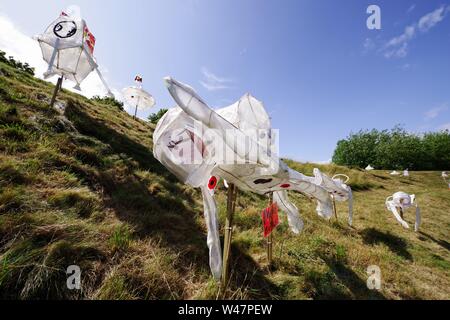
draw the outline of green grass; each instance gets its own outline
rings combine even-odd
[[[210,276],[204,219],[200,191],[179,183],[152,155],[152,135],[155,125],[134,119],[114,105],[102,100],[92,101],[63,89],[57,100],[66,107],[63,115],[47,106],[53,86],[0,62],[0,72],[8,77],[0,77],[0,298],[7,299],[245,299],[450,299],[450,246],[448,238],[450,226],[450,193],[437,172],[411,172],[411,178],[392,177],[386,172],[376,171],[370,172],[332,165],[303,164],[286,160],[291,167],[310,176],[315,166],[330,175],[341,173],[348,175],[354,192],[354,228],[346,226],[347,205],[338,203],[339,221],[326,222],[315,214],[315,204],[299,194],[290,194],[305,222],[305,231],[297,237],[290,232],[284,215],[280,214],[281,224],[274,233],[274,264],[268,269],[260,213],[269,199],[250,193],[240,193],[238,198],[232,247],[230,287],[223,294]],[[423,227],[420,233],[404,230],[384,208],[384,198],[400,190],[416,194],[423,213]],[[65,269],[74,263],[82,268],[82,291],[67,291]],[[377,293],[366,288],[366,268],[377,264],[382,270],[382,290]],[[221,231],[223,235],[226,200],[226,190],[220,185],[216,199],[220,209]],[[413,224],[413,211],[406,211],[406,219]]]
[[[125,250],[128,248],[131,241],[132,233],[128,228],[123,226],[118,226],[114,231],[109,239],[113,250]]]

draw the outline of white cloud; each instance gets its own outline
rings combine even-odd
[[[401,70],[405,71],[409,71],[412,67],[411,64],[407,63],[404,64],[400,66]]]
[[[448,123],[441,125],[438,129],[439,131],[443,131],[447,130],[450,131],[450,123]]]
[[[47,65],[43,59],[40,48],[37,42],[17,28],[9,18],[0,13],[0,49],[6,52],[8,56],[12,56],[17,60],[29,63],[29,65],[35,68],[35,73],[38,78],[43,78],[43,74],[47,69]],[[72,88],[75,85],[69,81],[64,82],[63,87],[70,90],[81,94],[87,97],[91,97],[95,95],[105,96],[106,90],[96,72],[92,72],[81,84],[82,92],[77,91]],[[104,77],[107,70],[100,67],[100,69]],[[56,77],[52,77],[49,82],[56,83]],[[115,94],[115,90],[112,90]]]
[[[419,30],[423,31],[421,32],[425,32],[427,31],[433,27],[438,23],[444,19],[446,12],[446,10],[444,6],[443,6],[427,14],[420,19],[418,23]]]
[[[408,49],[409,43],[413,38],[417,36],[417,31],[424,33],[431,29],[444,19],[447,13],[450,12],[450,5],[448,7],[443,6],[421,17],[418,22],[411,25],[407,26],[402,34],[389,40],[381,49],[381,51],[386,58],[404,58],[408,53]]]
[[[404,31],[400,36],[395,37],[388,41],[384,48],[384,56],[387,58],[395,57],[402,58],[407,55],[408,43],[415,35],[416,27],[414,26],[407,26]]]
[[[0,14],[0,49],[6,52],[7,56],[11,56],[23,62],[28,62],[31,66],[36,68],[36,74],[41,74],[46,71],[46,64],[43,60],[39,46],[35,40],[28,36],[27,36],[15,27],[13,23],[6,17]]]
[[[416,4],[413,4],[408,8],[407,13],[411,13],[416,8]]]
[[[214,91],[219,90],[226,89],[230,88],[231,83],[232,84],[233,80],[226,78],[220,77],[216,75],[210,71],[205,67],[204,66],[201,70],[204,77],[204,80],[200,80],[200,84],[209,91]]]
[[[425,113],[425,120],[429,121],[430,120],[437,118],[441,113],[449,109],[447,104],[443,104],[445,105],[440,105],[442,106],[432,108]]]
[[[364,54],[367,53],[375,48],[375,44],[373,40],[370,38],[366,38],[363,43],[363,52]]]

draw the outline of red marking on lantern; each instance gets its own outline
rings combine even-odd
[[[214,176],[212,176],[209,181],[208,183],[208,187],[210,190],[214,190],[216,188],[218,181],[218,179]]]
[[[289,184],[282,184],[281,187],[282,188],[286,189],[291,187],[291,185]]]

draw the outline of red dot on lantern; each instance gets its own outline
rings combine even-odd
[[[284,188],[285,189],[290,187],[292,185],[288,184],[283,184],[282,183],[281,188]]]

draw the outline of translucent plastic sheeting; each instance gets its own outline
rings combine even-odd
[[[293,203],[289,201],[287,191],[279,191],[274,193],[273,201],[278,205],[279,209],[287,214],[288,220],[289,225],[293,233],[298,234],[302,232],[304,225],[303,221],[300,217],[299,212],[297,208]]]
[[[122,91],[124,99],[130,106],[136,107],[139,109],[146,109],[151,108],[155,105],[155,101],[152,95],[147,92],[141,88],[135,87],[128,87],[122,90]]]
[[[420,209],[417,203],[415,195],[409,195],[403,192],[398,192],[391,196],[386,199],[386,206],[388,210],[392,212],[394,216],[397,220],[404,228],[409,229],[409,225],[402,217],[398,209],[400,209],[404,212],[409,208],[415,206],[416,208],[415,233],[419,231],[421,224],[421,214]]]
[[[169,110],[158,123],[153,136],[154,144],[153,154],[163,165],[183,182],[202,189],[208,228],[208,244],[210,251],[210,263],[212,272],[216,279],[220,276],[218,265],[222,263],[217,252],[219,240],[216,230],[217,212],[212,194],[206,192],[215,188],[215,184],[210,182],[222,178],[228,182],[236,185],[239,189],[254,192],[262,195],[274,191],[274,198],[281,210],[287,213],[289,224],[294,233],[300,233],[303,227],[297,208],[287,198],[287,190],[300,192],[317,201],[317,213],[328,220],[332,215],[332,203],[329,193],[322,187],[316,183],[314,177],[308,177],[290,168],[269,150],[274,140],[271,131],[270,119],[262,103],[247,93],[237,102],[230,106],[216,111],[210,108],[197,94],[192,88],[171,78],[165,78],[167,87],[178,106]],[[234,156],[235,162],[218,162],[216,156],[223,151]],[[268,143],[264,145],[252,139],[251,134],[258,129],[259,138],[265,138]],[[222,143],[210,143],[209,133],[213,131],[215,139]],[[259,156],[249,161],[248,154],[256,150]]]
[[[106,88],[110,96],[113,96],[103,77],[98,69],[98,66],[93,55],[96,41],[95,37],[89,30],[85,21],[78,14],[74,15],[70,15],[63,12],[60,17],[51,23],[47,28],[44,33],[36,37],[37,41],[39,42],[44,60],[48,63],[49,67],[47,71],[44,75],[46,79],[56,74],[76,83],[75,89],[81,90],[80,84],[91,72],[95,70]]]
[[[313,172],[319,185],[329,192],[332,197],[337,201],[342,202],[348,201],[348,223],[351,227],[353,223],[353,200],[352,191],[350,187],[346,183],[348,181],[348,177],[344,176],[347,178],[346,182],[337,177],[344,175],[335,175],[332,179],[320,171],[319,169],[315,168]]]
[[[209,254],[210,268],[213,275],[215,279],[220,279],[222,271],[222,259],[220,237],[219,232],[219,228],[217,208],[216,203],[214,197],[214,191],[209,189],[207,186],[202,186],[201,189],[203,198],[204,208],[204,215],[207,227],[208,232],[207,239],[207,243],[209,250]]]

